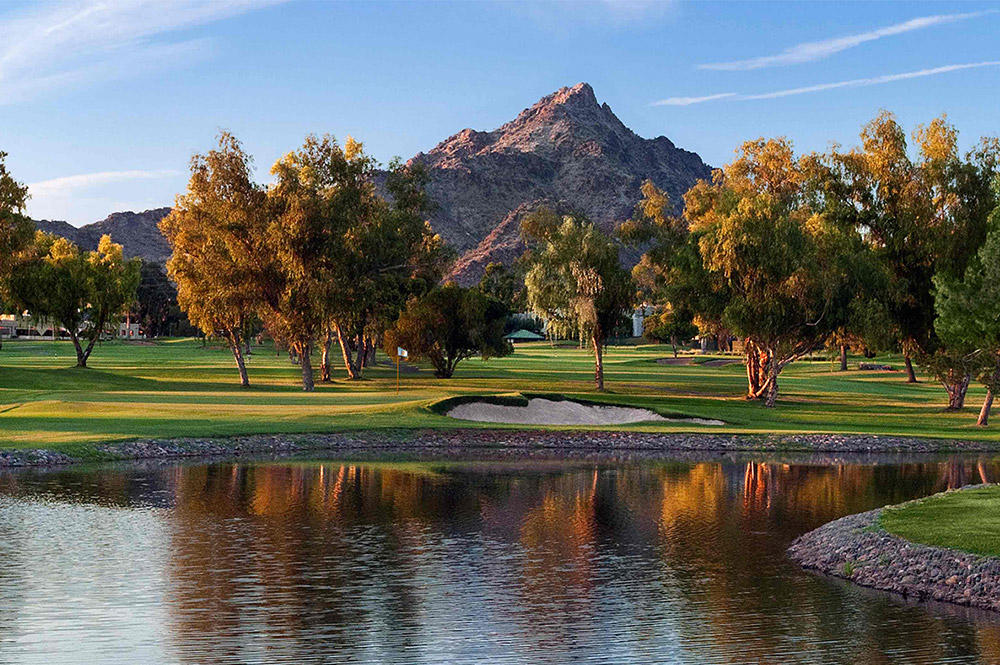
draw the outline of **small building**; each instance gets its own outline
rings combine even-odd
[[[632,315],[632,336],[636,338],[643,337],[644,333],[644,319],[654,313],[654,308],[649,305],[642,305],[642,306],[635,308]]]
[[[17,323],[16,318],[12,315],[0,315],[0,340],[5,339],[11,339],[17,337]]]
[[[139,324],[133,323],[124,323],[124,322],[119,325],[118,337],[126,340],[145,339],[145,335]]]
[[[514,343],[530,341],[542,341],[546,339],[543,335],[534,332],[526,329],[520,329],[505,335],[505,339]]]

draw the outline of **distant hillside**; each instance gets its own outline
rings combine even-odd
[[[157,227],[158,222],[172,210],[168,207],[139,212],[121,212],[113,213],[103,220],[77,228],[63,221],[36,220],[35,224],[40,230],[67,238],[83,249],[95,250],[102,235],[109,234],[114,242],[122,244],[124,252],[128,257],[137,256],[149,261],[164,264],[170,255],[170,248]]]

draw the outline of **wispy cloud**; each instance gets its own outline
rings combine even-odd
[[[672,97],[653,102],[653,106],[684,106],[734,97],[738,96],[737,93],[728,92],[702,96]]]
[[[964,70],[1000,66],[1000,61],[982,61],[984,62],[949,65],[909,72],[848,80],[780,90],[771,92],[751,94],[723,93],[698,97],[673,97],[653,102],[652,106],[681,106],[724,99],[730,101],[771,99],[823,91],[842,88],[864,87]]]
[[[952,23],[989,14],[997,13],[997,9],[977,12],[928,16],[911,19],[907,21],[866,32],[819,41],[802,43],[785,50],[778,54],[728,62],[702,64],[697,67],[701,69],[731,71],[745,71],[777,66],[782,66],[816,61],[872,41],[934,26]]]
[[[146,180],[167,177],[177,175],[177,170],[153,170],[109,171],[69,176],[28,184],[28,190],[33,200],[44,198],[64,197],[105,185],[134,180]]]
[[[266,6],[279,3],[285,0],[86,0],[76,3],[56,3],[41,5],[26,11],[10,11],[0,15],[0,105],[22,102],[43,93],[98,81],[138,75],[148,70],[185,64],[207,52],[208,43],[205,39],[170,38],[169,34],[231,17]]]

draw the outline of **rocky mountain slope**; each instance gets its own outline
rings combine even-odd
[[[590,85],[582,83],[550,94],[506,124],[489,133],[466,129],[412,159],[427,165],[431,178],[429,190],[438,207],[431,219],[432,227],[462,255],[451,276],[461,283],[475,282],[488,262],[497,260],[508,262],[522,251],[518,235],[520,216],[545,203],[581,211],[607,230],[630,216],[640,197],[640,185],[649,178],[679,204],[683,193],[700,178],[709,178],[711,170],[696,153],[677,148],[668,138],[643,139],[627,128],[605,104],[599,104]]]
[[[630,216],[639,199],[641,182],[649,178],[679,205],[683,193],[700,178],[710,177],[710,169],[696,153],[677,148],[667,137],[644,139],[627,128],[605,104],[599,104],[590,85],[581,83],[546,96],[509,123],[489,132],[466,129],[410,160],[425,164],[430,176],[429,193],[438,206],[430,220],[433,227],[460,255],[450,277],[465,285],[478,280],[489,261],[512,262],[524,249],[519,236],[520,218],[543,204],[558,211],[579,210],[607,230]],[[115,213],[104,220],[78,229],[64,222],[38,221],[39,228],[67,237],[86,249],[93,249],[104,232],[124,246],[126,254],[164,263],[171,252],[156,225],[171,209],[161,208],[140,213]]]
[[[102,235],[109,234],[113,241],[122,244],[125,255],[129,257],[138,256],[149,261],[164,264],[171,254],[169,246],[157,227],[158,222],[169,213],[172,208],[166,207],[139,212],[119,212],[109,215],[106,219],[77,228],[63,221],[35,220],[36,225],[40,230],[65,237],[85,250],[95,250]]]

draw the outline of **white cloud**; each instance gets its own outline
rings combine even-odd
[[[699,69],[733,71],[744,71],[770,67],[804,63],[824,59],[832,55],[885,37],[897,35],[938,25],[946,24],[997,12],[995,10],[988,11],[920,17],[867,32],[819,41],[802,43],[785,50],[779,54],[729,62],[713,63],[699,65]]]
[[[28,184],[29,193],[33,200],[44,198],[65,197],[73,195],[81,191],[89,190],[104,185],[133,180],[153,179],[176,175],[179,172],[172,170],[157,170],[151,171],[133,170],[131,171],[109,171],[69,176]]]
[[[43,93],[103,80],[134,76],[151,68],[177,66],[207,52],[207,41],[200,39],[169,39],[166,34],[220,20],[280,2],[285,0],[84,0],[80,2],[43,4],[26,11],[15,11],[0,15],[0,105],[22,102]]]
[[[863,87],[971,69],[1000,66],[1000,61],[982,61],[984,62],[950,65],[909,72],[848,80],[787,89],[765,93],[747,94],[723,93],[698,97],[674,97],[654,102],[650,105],[687,105],[723,99],[733,101],[771,99],[842,88]]]
[[[703,96],[679,97],[672,97],[657,101],[652,103],[653,106],[684,106],[733,97],[738,95],[729,91],[728,93],[721,93]]]

